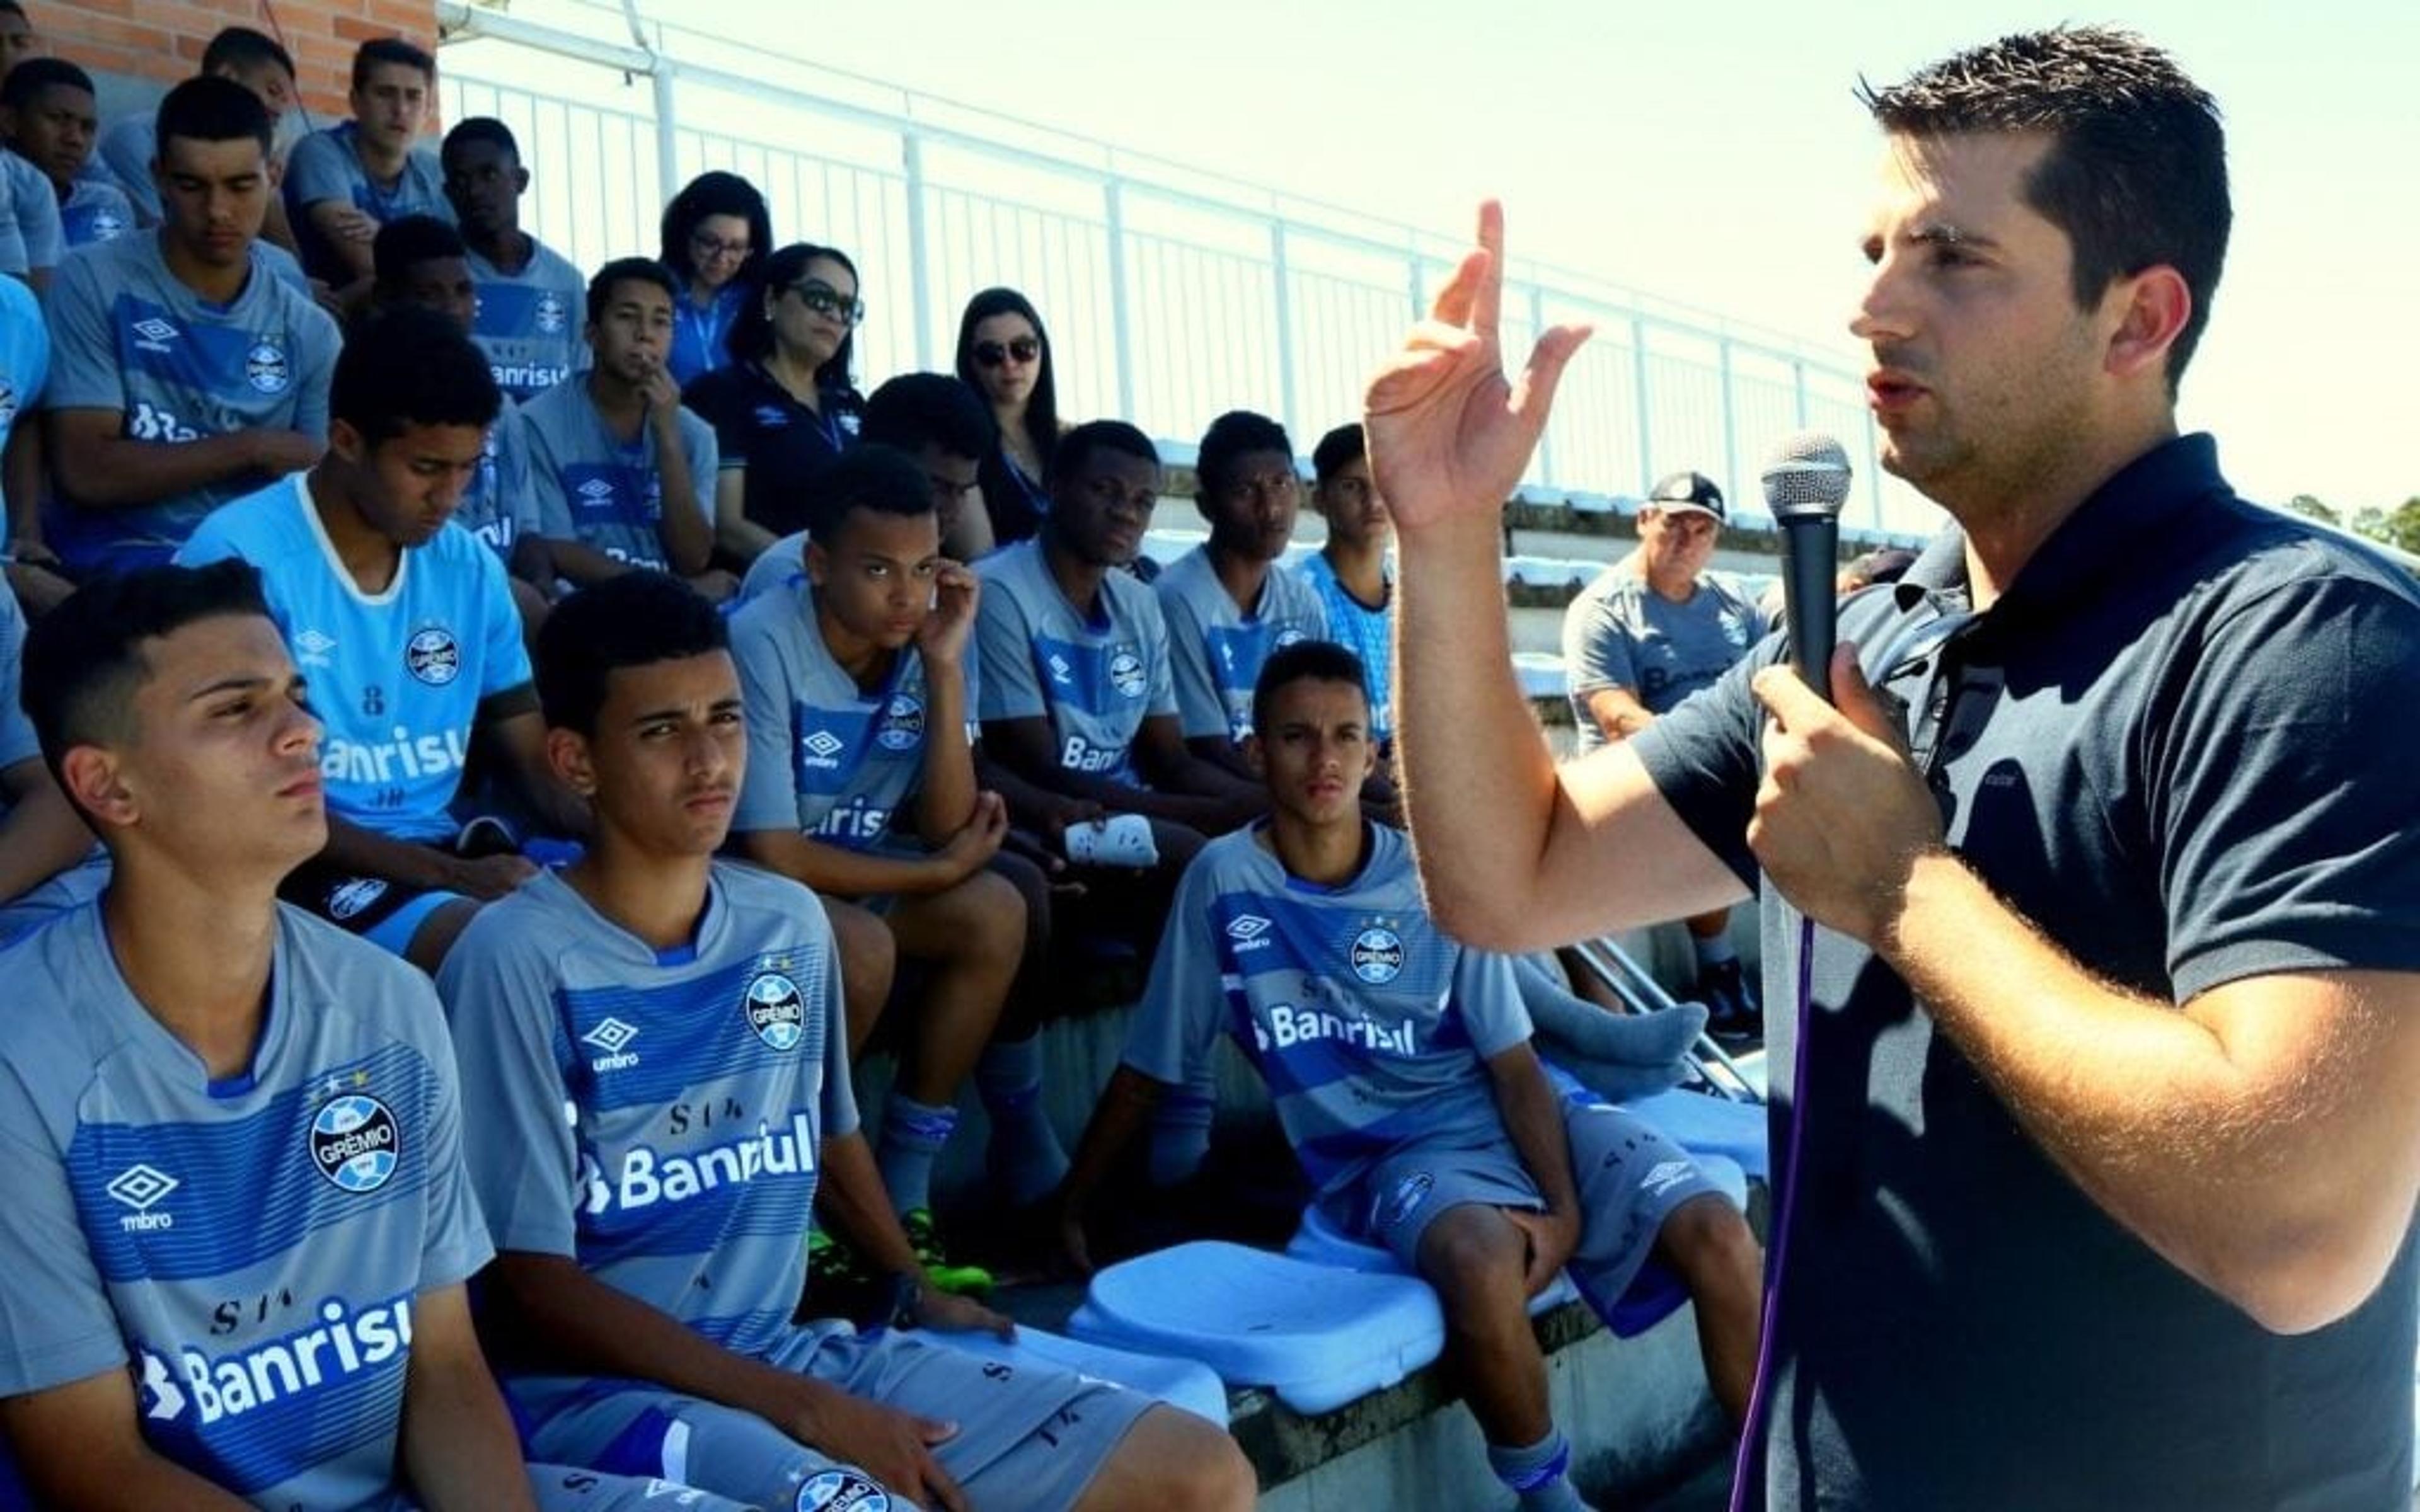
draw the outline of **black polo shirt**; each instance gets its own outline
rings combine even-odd
[[[1962,540],[1953,529],[1934,542],[1903,583],[1861,594],[1840,617],[1871,678],[1907,700],[1913,746],[1944,806],[1949,843],[1999,896],[2096,974],[2174,1003],[2256,974],[2350,966],[2420,971],[2420,598],[2394,565],[2234,497],[2206,436],[2163,444],[2112,478],[2062,525],[1988,612],[1967,618]],[[1891,970],[1854,941],[1819,930],[1813,962],[1806,1116],[1776,1334],[1768,1490],[1775,1508],[2409,1509],[2416,1271],[2410,1239],[2380,1292],[2348,1319],[2302,1337],[2276,1336],[2173,1267],[2098,1209],[2034,1144]],[[1761,771],[1752,673],[1785,655],[1776,639],[1718,685],[1636,738],[1652,779],[1697,835],[1755,884],[1744,836]],[[1793,1096],[1799,917],[1774,898],[1764,914],[1777,1167]]]
[[[808,529],[810,488],[814,475],[856,441],[863,405],[853,389],[827,387],[818,393],[819,412],[800,403],[756,363],[737,363],[700,375],[685,389],[682,402],[714,427],[721,471],[743,470],[742,516],[779,537]]]

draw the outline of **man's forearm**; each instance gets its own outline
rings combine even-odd
[[[94,846],[94,835],[38,762],[25,764],[35,769],[27,777],[22,796],[0,821],[0,903],[12,900],[80,863]]]
[[[741,854],[751,862],[794,880],[816,892],[845,898],[861,898],[884,894],[919,896],[942,890],[959,878],[949,877],[935,856],[908,857],[853,851],[814,840],[795,831],[742,831],[737,837]]]
[[[2293,1332],[2330,1319],[2359,1300],[2363,1255],[2382,1267],[2409,1222],[2414,1177],[2410,1098],[2412,979],[2383,972],[2260,978],[2212,990],[2184,1011],[2094,978],[1998,899],[1958,857],[1943,851],[1917,861],[1881,949],[1918,999],[2031,1136],[2104,1211],[2164,1257],[2273,1327]]]
[[[452,856],[433,847],[383,835],[333,816],[328,819],[328,843],[315,859],[321,865],[342,872],[379,878],[424,889],[449,888],[453,881]]]
[[[1534,1055],[1515,1051],[1511,1061],[1489,1066],[1498,1113],[1515,1150],[1552,1212],[1577,1213],[1577,1199],[1568,1139],[1555,1094]]]
[[[1406,806],[1433,909],[1440,915],[1518,916],[1539,871],[1559,797],[1554,766],[1513,675],[1500,579],[1500,544],[1494,517],[1474,514],[1400,533],[1396,634],[1396,738]]]
[[[659,487],[660,526],[659,533],[674,571],[684,576],[703,572],[710,564],[715,532],[709,516],[696,491],[676,426],[658,426],[656,441]]]
[[[53,448],[54,465],[63,491],[76,507],[102,511],[146,506],[259,471],[256,440],[251,433],[238,432],[182,442],[153,441],[124,438],[86,438]]]
[[[938,844],[945,842],[972,819],[978,792],[971,751],[966,733],[965,680],[959,668],[926,662],[925,670],[927,700],[924,749],[915,816],[917,829],[925,841]]]
[[[1118,1159],[1148,1119],[1166,1090],[1165,1085],[1122,1063],[1113,1073],[1081,1135],[1061,1189],[1062,1200],[1070,1212],[1078,1214],[1111,1171]]]
[[[631,564],[577,540],[551,536],[543,538],[551,568],[560,577],[579,586],[592,584],[631,571]]]
[[[861,1133],[823,1139],[820,1153],[823,1166],[816,1202],[844,1238],[852,1242],[868,1262],[883,1273],[923,1279],[922,1267],[902,1228],[867,1143]]]
[[[432,1512],[505,1512],[535,1507],[519,1443],[497,1387],[470,1332],[467,1304],[462,1306],[461,1329],[465,1336],[458,1346],[437,1350],[425,1339],[415,1340],[407,1377],[401,1425],[400,1458],[419,1504]]]

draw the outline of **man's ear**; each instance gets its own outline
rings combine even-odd
[[[583,799],[594,799],[597,785],[587,738],[574,731],[559,727],[549,727],[545,738],[545,751],[549,768],[558,781]]]
[[[2110,301],[2120,301],[2118,323],[2109,340],[2105,367],[2114,377],[2133,378],[2151,370],[2164,383],[2169,353],[2190,321],[2194,308],[2194,297],[2180,271],[2162,263],[2114,282],[2104,297],[2104,310]]]
[[[59,782],[65,794],[92,825],[131,825],[141,819],[141,800],[127,784],[116,755],[93,744],[71,746],[60,762]]]
[[[1267,776],[1265,752],[1257,731],[1246,735],[1241,748],[1243,756],[1256,779],[1265,782]]]

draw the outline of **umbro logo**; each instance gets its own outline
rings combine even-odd
[[[604,1053],[591,1062],[592,1071],[599,1072],[627,1069],[639,1063],[639,1056],[626,1049],[640,1032],[637,1027],[609,1016],[581,1037],[582,1042]]]
[[[1242,942],[1254,940],[1268,931],[1272,926],[1271,921],[1259,916],[1249,914],[1237,917],[1226,926],[1225,933],[1232,939]]]
[[[299,660],[304,665],[324,667],[328,665],[328,658],[338,643],[334,638],[316,628],[307,628],[295,637],[294,647]]]
[[[133,323],[132,328],[146,348],[156,351],[164,350],[166,343],[176,340],[180,334],[178,329],[166,320],[154,316]]]
[[[1639,1189],[1652,1196],[1658,1196],[1689,1178],[1694,1170],[1693,1163],[1683,1160],[1659,1162],[1649,1170],[1639,1182]]]
[[[837,765],[836,758],[846,747],[845,741],[826,729],[816,729],[799,737],[799,745],[804,754],[804,764],[830,770]]]
[[[592,479],[581,485],[578,490],[582,497],[592,501],[601,501],[610,498],[614,491],[612,484],[602,479]]]
[[[181,1185],[178,1180],[140,1162],[123,1171],[103,1188],[114,1200],[133,1211],[120,1216],[120,1227],[125,1232],[150,1232],[174,1227],[174,1219],[168,1212],[149,1211]]]
[[[1061,656],[1054,655],[1047,659],[1046,664],[1053,682],[1061,684],[1066,684],[1072,681],[1073,670],[1069,663]]]

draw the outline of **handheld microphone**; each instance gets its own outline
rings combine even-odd
[[[1791,656],[1803,680],[1828,702],[1831,697],[1828,667],[1836,642],[1838,517],[1850,489],[1851,468],[1840,442],[1825,433],[1807,431],[1789,436],[1776,446],[1760,476],[1767,509],[1783,530],[1783,579]]]

